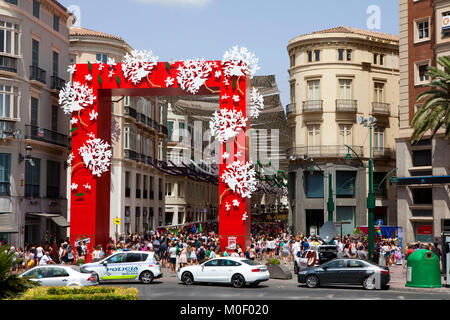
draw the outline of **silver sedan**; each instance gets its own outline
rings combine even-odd
[[[37,266],[23,273],[19,277],[27,278],[38,283],[42,286],[90,286],[98,284],[98,276],[92,272],[84,273],[80,272],[78,267],[74,266],[51,264],[52,265]]]

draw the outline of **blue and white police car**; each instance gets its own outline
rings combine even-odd
[[[93,272],[99,277],[99,282],[112,281],[139,281],[145,284],[149,284],[156,278],[162,277],[161,266],[153,252],[137,251],[127,251],[123,252],[117,252],[98,262],[88,263],[81,266],[81,270]]]

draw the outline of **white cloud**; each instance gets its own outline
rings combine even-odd
[[[213,0],[134,0],[134,1],[145,4],[149,4],[170,5],[184,5],[199,6],[197,7],[203,6],[212,1]]]

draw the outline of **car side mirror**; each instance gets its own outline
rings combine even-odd
[[[107,266],[107,261],[103,261],[105,262],[102,262],[102,265]]]

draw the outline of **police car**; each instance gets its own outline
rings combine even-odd
[[[106,258],[97,262],[88,263],[81,266],[81,270],[88,271],[96,273],[99,279],[99,282],[110,281],[139,281],[145,284],[149,284],[156,278],[162,277],[161,266],[153,252],[137,251],[128,251],[124,252],[117,252]]]

